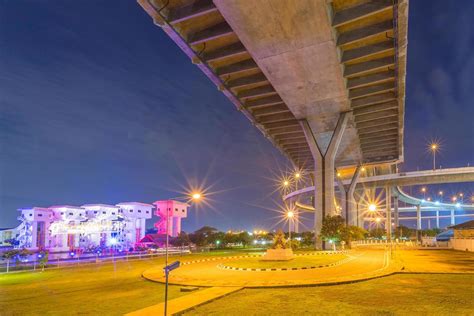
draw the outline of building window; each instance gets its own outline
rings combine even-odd
[[[138,210],[139,213],[141,213],[141,210]]]
[[[178,212],[178,208],[175,208],[175,212]]]
[[[94,211],[94,214],[97,214],[98,212],[99,211]]]
[[[64,212],[59,213],[62,215],[64,215]]]
[[[112,215],[115,215],[117,213],[113,212],[112,211]]]
[[[44,215],[42,214],[38,214],[38,217],[42,217]]]
[[[106,211],[101,212],[104,214],[106,214]]]
[[[185,211],[183,208],[182,210],[183,214]]]
[[[134,211],[131,209],[128,211],[131,213]]]
[[[33,216],[33,214],[29,214],[29,216]]]
[[[72,216],[73,214],[74,213],[70,213],[68,214]]]
[[[146,211],[146,214],[149,214],[149,211]]]

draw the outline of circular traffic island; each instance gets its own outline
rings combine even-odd
[[[252,257],[232,259],[221,264],[217,267],[224,269],[243,271],[275,271],[298,270],[323,268],[336,265],[349,257],[343,253],[339,253],[330,255],[323,255],[315,253],[313,254],[306,254],[296,255],[292,260],[272,261],[265,260],[261,257]]]
[[[385,250],[364,250],[363,252],[353,251],[347,253],[325,252],[321,251],[309,253],[296,252],[295,258],[289,261],[262,261],[262,254],[254,254],[220,257],[203,257],[198,259],[182,262],[180,267],[172,271],[169,276],[169,283],[176,285],[207,287],[267,287],[338,284],[342,282],[352,282],[356,280],[364,280],[389,273],[387,257]],[[145,270],[142,275],[146,279],[162,283],[166,282],[162,264]]]

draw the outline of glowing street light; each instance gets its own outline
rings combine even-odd
[[[376,210],[376,205],[372,203],[372,205],[371,203],[368,207],[368,210],[371,212],[375,212]]]
[[[427,191],[426,187],[422,187],[421,190],[421,191],[423,194],[424,199],[426,196],[426,191]]]
[[[381,218],[379,217],[378,217],[374,220],[378,223],[382,222],[381,221]]]
[[[457,197],[455,196],[452,197],[452,202],[456,202],[457,201]]]
[[[299,179],[301,177],[301,173],[300,172],[296,172],[294,176],[295,176],[296,179]]]
[[[201,194],[196,192],[197,193],[193,193],[192,195],[192,199],[195,200],[200,200],[202,196]]]

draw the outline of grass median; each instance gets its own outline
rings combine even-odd
[[[317,287],[257,289],[245,289],[218,300],[198,307],[186,313],[185,315],[326,315],[472,315],[474,308],[473,292],[474,280],[474,275],[434,274],[399,274],[384,278],[358,283],[333,286]]]
[[[4,274],[0,275],[0,315],[118,315],[163,302],[164,298],[164,285],[143,279],[141,275],[144,270],[155,266],[164,264],[164,258],[160,258],[110,262],[94,264],[87,264],[71,267],[47,270],[43,272],[27,272]],[[236,255],[231,251],[224,251],[182,256],[170,256],[170,261],[178,260],[185,261],[220,256]],[[180,292],[180,286],[169,286],[169,299],[175,298],[187,294]]]

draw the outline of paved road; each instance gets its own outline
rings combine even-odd
[[[194,263],[195,264],[185,265],[170,273],[170,284],[201,286],[208,286],[254,287],[304,285],[343,282],[364,279],[387,273],[388,273],[388,253],[380,249],[364,250],[351,253],[352,260],[346,261],[345,263],[332,267],[308,270],[286,271],[268,271],[264,272],[252,271],[241,271],[225,270],[218,267],[219,264],[232,262],[231,260],[223,258],[215,261]],[[164,282],[162,266],[146,270],[143,274],[144,277],[153,281]]]

